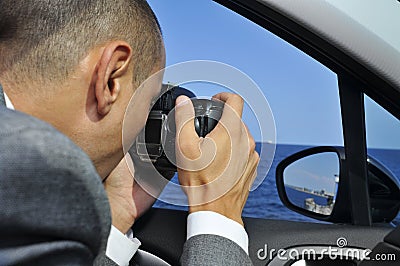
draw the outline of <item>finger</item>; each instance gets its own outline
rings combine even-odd
[[[251,181],[249,182],[249,186],[248,188],[250,192],[251,190],[253,185],[256,178],[258,174],[257,168],[256,170],[251,178]]]
[[[244,128],[247,135],[249,148],[249,155],[251,155],[254,151],[256,147],[256,144],[254,138],[250,132],[248,127],[244,122],[243,124]]]
[[[248,166],[250,170],[250,174],[248,175],[244,181],[247,188],[250,189],[254,182],[256,177],[257,177],[257,170],[260,159],[258,154],[255,150],[250,157],[249,160]]]
[[[221,93],[214,96],[213,99],[218,100],[225,102],[223,112],[220,120],[215,129],[210,136],[222,135],[221,131],[222,132],[228,132],[229,136],[235,140],[239,140],[238,139],[242,133],[242,123],[241,118],[243,110],[243,106],[244,104],[243,99],[239,96],[235,94],[229,93]]]
[[[125,162],[128,168],[132,175],[133,176],[134,176],[135,170],[133,160],[130,154],[128,153],[127,152],[123,160],[125,160]]]
[[[177,133],[176,138],[177,156],[184,154],[189,157],[198,156],[198,142],[199,138],[196,132],[194,122],[195,117],[195,113],[192,101],[188,97],[184,96],[179,96],[176,101],[175,115],[176,131]]]
[[[212,98],[223,102],[227,105],[231,107],[237,113],[240,118],[242,117],[244,103],[243,98],[236,94],[225,92],[214,95]]]
[[[186,96],[179,96],[176,101],[175,117],[176,127],[176,131],[181,134],[180,139],[188,139],[199,138],[195,130],[195,123],[194,125],[195,114],[193,104],[191,100]]]

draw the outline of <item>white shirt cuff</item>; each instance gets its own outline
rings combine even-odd
[[[13,110],[15,110],[14,106],[9,98],[5,92],[3,92],[6,105],[7,108]]]
[[[248,236],[243,226],[240,224],[218,213],[210,211],[201,211],[192,213],[188,216],[187,225],[187,239],[197,235],[206,234],[218,235],[219,236],[224,237],[236,243],[248,254]]]
[[[141,243],[137,238],[133,238],[133,234],[131,230],[125,235],[112,225],[108,240],[106,251],[106,256],[112,260],[117,264],[121,266],[129,265],[130,260],[137,251]]]

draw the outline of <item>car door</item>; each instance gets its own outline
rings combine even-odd
[[[341,117],[344,151],[347,164],[348,188],[351,194],[348,204],[351,215],[351,223],[334,224],[330,223],[315,223],[305,217],[305,222],[299,218],[289,221],[282,219],[255,218],[245,217],[244,220],[250,243],[249,254],[255,265],[289,265],[301,257],[301,251],[305,249],[313,249],[317,256],[325,249],[330,247],[342,250],[349,247],[361,250],[372,249],[393,227],[389,224],[373,224],[369,199],[367,172],[367,142],[365,116],[365,94],[369,97],[396,119],[400,119],[400,48],[394,39],[386,38],[387,34],[379,32],[383,25],[367,24],[361,15],[352,14],[351,7],[332,1],[215,0],[220,4],[243,16],[304,52],[332,71],[337,76],[337,88]],[[173,265],[177,265],[185,241],[187,213],[183,210],[175,210],[163,208],[154,208],[134,225],[135,233],[142,242],[142,249],[159,257]],[[355,258],[347,256],[348,261],[337,262],[328,257],[321,265],[329,265],[329,261],[334,261],[335,265],[354,265]],[[391,1],[390,5],[378,8],[388,8],[399,11],[400,5],[397,1]],[[393,19],[393,23],[399,22],[388,13],[386,19]],[[353,1],[360,5],[361,1]]]

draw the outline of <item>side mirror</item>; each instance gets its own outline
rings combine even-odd
[[[276,172],[276,179],[279,197],[284,204],[290,209],[309,217],[324,221],[339,223],[352,223],[351,215],[351,211],[349,207],[350,196],[348,183],[352,181],[345,176],[346,165],[344,147],[315,147],[292,155],[281,162],[278,166]],[[373,222],[390,222],[396,217],[400,207],[400,186],[395,176],[387,169],[372,157],[368,157],[368,179],[372,218]]]

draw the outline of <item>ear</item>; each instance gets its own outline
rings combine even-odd
[[[107,44],[100,58],[95,74],[95,82],[94,86],[97,103],[97,110],[100,116],[104,116],[109,113],[114,103],[118,98],[122,85],[122,78],[130,73],[128,72],[132,55],[132,48],[126,42],[120,41],[115,41]]]

